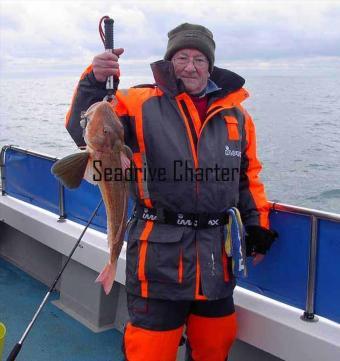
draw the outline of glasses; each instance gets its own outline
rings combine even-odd
[[[201,57],[191,58],[187,56],[182,55],[173,59],[173,61],[176,65],[181,66],[187,66],[189,63],[191,59],[196,69],[200,69],[205,68],[208,64],[208,60],[205,58]]]

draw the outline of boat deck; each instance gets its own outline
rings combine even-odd
[[[94,361],[120,361],[124,359],[121,348],[122,340],[122,334],[116,330],[110,330],[99,333],[93,332],[55,306],[50,302],[59,298],[58,292],[51,296],[26,339],[17,360],[33,361],[44,361],[48,360],[59,361]],[[46,286],[6,261],[0,257],[0,321],[6,325],[7,330],[3,358],[5,360],[13,346],[18,342],[48,290]]]

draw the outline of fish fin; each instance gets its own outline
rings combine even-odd
[[[123,172],[125,172],[126,169],[130,167],[130,160],[123,151],[120,151],[120,156],[121,164]]]
[[[101,283],[106,294],[107,295],[109,294],[112,288],[114,280],[115,280],[116,271],[117,263],[108,263],[101,272],[95,281]]]
[[[123,215],[124,215],[119,226],[117,233],[115,236],[116,242],[120,243],[122,241],[125,234],[126,226],[126,216],[127,212],[128,196],[126,193],[124,197],[123,208]],[[118,256],[119,258],[119,255]]]
[[[98,185],[98,181],[93,180],[95,179],[93,164],[93,162],[88,162],[84,175],[84,179],[91,184],[96,185]]]
[[[83,178],[88,161],[89,157],[89,152],[85,151],[67,156],[55,162],[51,169],[52,174],[58,178],[61,182],[64,185],[68,188],[78,188]]]
[[[129,159],[130,160],[132,159],[133,155],[133,153],[131,149],[126,145],[124,145],[124,150],[126,155]]]
[[[132,161],[133,155],[133,153],[131,149],[126,145],[124,145],[124,151],[121,151],[121,156],[120,154],[122,169],[124,170],[124,174],[126,174],[125,171],[126,169],[131,168],[130,172],[131,170],[132,172],[133,165]]]
[[[115,107],[118,103],[118,101],[115,95],[110,102],[111,107],[112,106],[113,110],[113,112]]]

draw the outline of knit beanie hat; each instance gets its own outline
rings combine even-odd
[[[215,58],[214,54],[215,48],[215,43],[213,39],[213,35],[211,31],[205,27],[200,25],[184,23],[171,30],[168,34],[168,38],[169,38],[166,52],[164,56],[164,60],[171,60],[172,56],[179,50],[185,48],[193,48],[198,50],[205,54],[209,61],[209,71],[212,72]]]

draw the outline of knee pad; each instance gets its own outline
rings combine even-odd
[[[183,326],[173,330],[161,331],[155,331],[134,326],[130,323],[128,323],[125,330],[123,344],[125,356],[127,361],[175,361],[183,330]]]
[[[192,314],[189,317],[187,324],[187,329],[186,331],[190,348],[191,359],[195,361],[224,361],[227,359],[229,351],[236,337],[237,327],[236,316],[235,311],[233,314],[221,317],[204,317]]]

